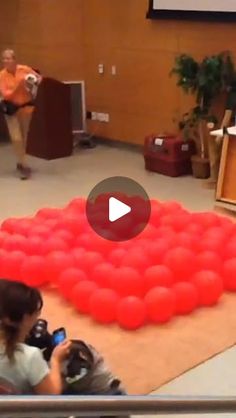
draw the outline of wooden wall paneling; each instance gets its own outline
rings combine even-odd
[[[229,23],[185,22],[172,20],[166,21],[151,21],[146,19],[147,0],[11,0],[0,2],[0,14],[3,18],[0,27],[0,48],[8,46],[15,47],[21,61],[37,67],[45,74],[60,79],[85,79],[88,110],[110,113],[110,123],[88,122],[89,129],[96,127],[100,135],[126,141],[142,143],[144,135],[154,131],[169,131],[176,130],[177,122],[193,105],[193,97],[184,94],[176,86],[176,78],[169,78],[169,72],[174,63],[175,55],[188,52],[199,60],[207,54],[217,53],[223,50],[230,50],[236,57],[236,37],[235,24]],[[99,75],[97,68],[99,63],[105,64],[105,75]],[[111,65],[117,66],[117,76],[111,76]],[[224,100],[222,98],[220,115],[224,106]]]

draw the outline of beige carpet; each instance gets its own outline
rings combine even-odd
[[[190,369],[232,346],[236,341],[236,295],[224,295],[219,306],[212,308],[199,310],[193,315],[174,319],[170,324],[163,326],[148,326],[136,332],[125,332],[115,325],[107,327],[96,324],[88,317],[79,316],[70,305],[66,303],[53,291],[46,291],[44,295],[45,305],[43,315],[49,321],[51,330],[61,326],[67,327],[68,337],[73,337],[83,339],[93,344],[103,354],[114,371],[123,381],[130,394],[147,394]]]

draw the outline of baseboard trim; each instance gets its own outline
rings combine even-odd
[[[124,149],[137,152],[139,153],[142,152],[143,148],[143,146],[138,144],[128,143],[130,142],[125,142],[118,140],[114,140],[112,139],[99,136],[94,136],[93,139],[95,143],[96,144],[108,146],[113,148],[117,148]]]

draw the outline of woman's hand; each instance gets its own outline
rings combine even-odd
[[[42,395],[58,395],[62,393],[63,389],[63,384],[61,372],[61,364],[66,358],[69,354],[72,341],[65,341],[55,347],[51,357],[51,365],[50,370],[46,377],[37,385],[34,388],[35,394]]]
[[[70,353],[70,349],[72,342],[68,340],[66,340],[55,347],[52,354],[51,361],[57,361],[58,363],[62,363],[69,354]]]

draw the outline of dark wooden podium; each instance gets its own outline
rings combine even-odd
[[[70,91],[69,86],[54,79],[50,78],[44,78],[39,88],[36,100],[36,104],[32,119],[28,138],[27,153],[33,156],[49,160],[66,157],[71,155],[73,150],[72,119],[71,110]]]

